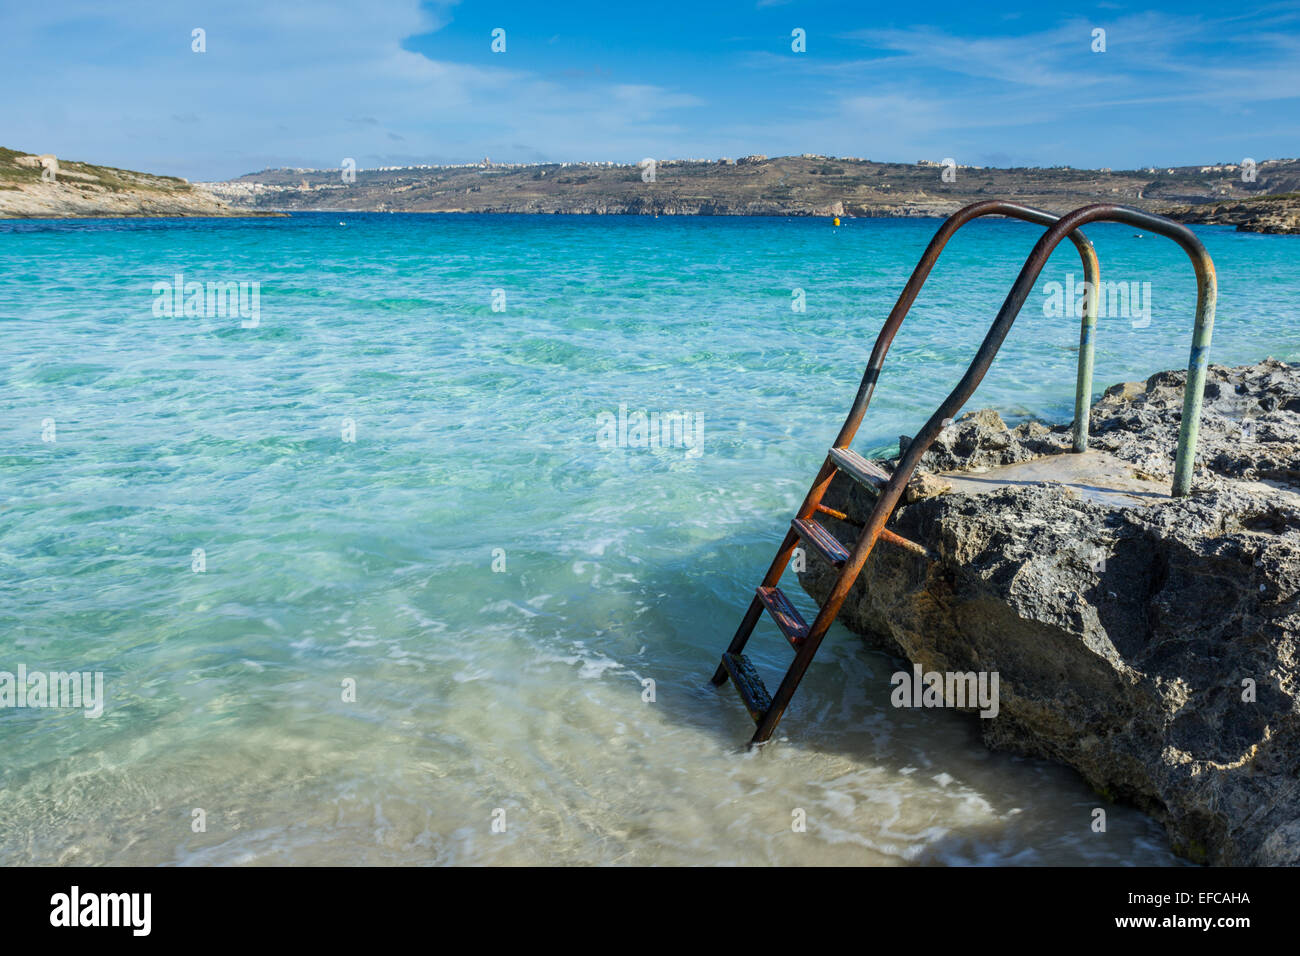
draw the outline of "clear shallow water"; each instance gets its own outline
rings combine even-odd
[[[233,221],[0,223],[0,668],[103,670],[109,702],[98,721],[67,710],[0,710],[0,863],[1173,863],[1162,830],[1140,813],[1102,802],[1068,769],[983,750],[972,717],[888,707],[889,675],[900,665],[836,627],[802,685],[774,747],[743,753],[752,726],[732,691],[706,681],[846,410],[877,330],[938,222],[738,219],[348,216]],[[952,244],[897,340],[858,447],[886,446],[927,418],[969,359],[1039,230],[1015,222],[970,225]],[[1119,226],[1092,227],[1107,278],[1153,282],[1151,325],[1102,319],[1096,386],[1185,365],[1195,285],[1178,247]],[[1283,323],[1297,290],[1296,239],[1201,229],[1221,275],[1213,361],[1300,360],[1300,334]],[[972,404],[1063,420],[1070,415],[1077,332],[1073,320],[1044,318],[1037,290]],[[151,284],[180,272],[193,281],[260,281],[260,321],[154,316]],[[703,452],[599,447],[597,416],[620,407],[703,415]],[[766,621],[750,646],[769,679],[789,658]],[[1068,247],[1052,258],[1044,283],[1079,268]],[[1089,831],[1094,806],[1107,807],[1109,832]],[[807,833],[791,832],[793,809],[807,811]],[[807,312],[791,312],[794,287],[806,290]],[[192,809],[206,810],[207,832],[191,831]],[[642,678],[656,681],[656,702],[642,702]],[[491,832],[495,809],[505,809],[507,832]],[[206,572],[191,571],[193,549],[205,550]],[[42,441],[43,420],[55,420],[57,441]],[[356,442],[342,440],[343,419],[355,421]],[[350,677],[358,700],[340,699]]]

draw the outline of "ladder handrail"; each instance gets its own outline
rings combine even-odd
[[[920,459],[947,422],[965,405],[986,373],[1052,251],[1061,240],[1081,226],[1094,221],[1116,221],[1138,226],[1173,239],[1188,253],[1197,277],[1198,299],[1171,496],[1180,498],[1189,492],[1216,300],[1216,279],[1214,265],[1200,240],[1186,227],[1150,213],[1117,204],[1093,204],[1061,217],[1036,243],[964,376],[910,443],[877,501],[843,570],[810,630],[821,633],[831,623],[897,504]]]
[[[1214,265],[1203,245],[1189,229],[1164,218],[1129,207],[1112,204],[1097,204],[1080,208],[1056,221],[1036,243],[963,378],[913,439],[882,490],[852,550],[844,562],[781,683],[758,722],[751,744],[765,742],[772,734],[801,679],[881,535],[917,465],[944,426],[970,398],[987,371],[1052,252],[1064,237],[1074,235],[1079,227],[1094,221],[1125,222],[1174,239],[1189,254],[1197,277],[1198,300],[1171,495],[1185,496],[1190,489],[1217,289]],[[858,426],[853,414],[864,409],[880,365],[889,343],[883,330],[874,355],[845,428]],[[815,510],[837,468],[829,456],[799,514]],[[764,584],[771,585],[782,574],[798,536],[791,530],[771,566]],[[762,605],[755,599],[727,653],[741,652]],[[891,314],[890,338],[910,303],[901,298],[898,318]]]
[[[958,230],[974,219],[992,215],[1004,216],[1051,227],[1057,224],[1061,217],[1025,205],[997,200],[987,200],[970,204],[949,216],[935,233],[879,332],[851,410],[834,443],[835,447],[845,447],[851,443],[867,409],[887,353],[897,332],[947,243]],[[1098,259],[1093,245],[1081,231],[1073,228],[1068,235],[1078,249],[1082,262],[1085,281],[1093,292],[1085,297],[1080,336],[1080,353],[1076,384],[1074,435],[1074,452],[1086,451],[1088,434],[1088,414],[1090,410],[1097,303],[1096,290],[1100,288]]]
[[[978,387],[1053,250],[1060,241],[1079,227],[1090,222],[1111,221],[1135,225],[1174,240],[1189,254],[1197,279],[1198,297],[1171,496],[1184,497],[1190,488],[1217,293],[1215,266],[1201,242],[1187,227],[1151,213],[1118,204],[1092,204],[1069,213],[1048,229],[1032,250],[963,378],[931,417],[902,456],[894,475],[877,505],[878,512],[886,499],[896,500],[921,457],[943,428],[943,423],[955,415]]]
[[[1179,498],[1190,491],[1217,291],[1214,265],[1203,245],[1190,230],[1165,218],[1116,204],[1091,204],[1059,218],[1028,207],[995,201],[969,205],[948,218],[935,235],[880,332],[848,418],[797,514],[713,677],[716,686],[733,677],[757,726],[750,745],[768,741],[879,538],[905,544],[884,529],[920,460],[948,421],[965,405],[983,379],[1052,252],[1066,236],[1078,246],[1092,290],[1085,300],[1076,401],[1075,452],[1086,449],[1092,366],[1092,337],[1100,294],[1095,250],[1078,229],[1091,221],[1125,222],[1175,240],[1189,255],[1197,277],[1198,299],[1171,494]],[[892,339],[948,239],[963,224],[981,215],[1007,215],[1049,225],[1033,248],[962,379],[908,445],[888,480],[858,474],[859,466],[844,452],[861,422]],[[877,488],[877,499],[851,551],[828,551],[817,534],[810,534],[808,521],[818,509],[840,519],[847,516],[819,504],[835,475],[846,466],[851,476]],[[776,587],[799,541],[805,538],[840,570],[813,623],[806,625]],[[765,606],[796,649],[796,655],[775,694],[770,696],[742,653]],[[792,614],[797,628],[786,620]]]
[[[834,443],[834,447],[845,447],[851,442],[866,411],[886,355],[894,337],[950,238],[965,224],[982,216],[1001,215],[1052,227],[1060,221],[1060,217],[1028,206],[999,200],[986,200],[967,205],[947,218],[935,233],[881,329],[849,414]],[[1080,359],[1076,395],[1075,451],[1086,450],[1093,361],[1093,333],[1096,321],[1096,295],[1086,296],[1081,329]],[[817,509],[837,469],[834,460],[828,455],[796,515],[800,519],[809,519]],[[1093,245],[1082,232],[1072,228],[1068,234],[1078,249],[1083,265],[1085,278],[1093,282],[1092,289],[1098,288],[1099,264]],[[775,586],[784,571],[794,539],[793,533],[787,535],[786,544],[775,556],[762,580],[763,587]]]

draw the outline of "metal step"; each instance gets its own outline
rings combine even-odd
[[[825,560],[837,569],[843,566],[850,553],[827,528],[810,519],[794,519],[791,524],[801,540],[815,551]]]
[[[760,587],[756,589],[758,597],[791,645],[797,650],[807,637],[808,625],[786,595],[777,587]]]
[[[838,468],[869,489],[876,491],[883,489],[890,479],[890,475],[873,462],[869,461],[847,447],[829,449],[829,454]]]
[[[757,724],[771,707],[771,698],[761,678],[747,657],[739,653],[723,653],[722,664],[735,686],[751,717]]]

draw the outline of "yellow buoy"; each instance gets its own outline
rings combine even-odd
[[[838,227],[839,225],[840,227],[840,221],[839,217],[834,217],[833,220],[833,225]]]

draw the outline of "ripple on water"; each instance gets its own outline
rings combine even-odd
[[[329,219],[0,224],[0,458],[10,490],[0,516],[0,667],[102,669],[109,699],[103,718],[35,710],[0,712],[0,863],[413,863],[1032,864],[1175,863],[1158,826],[1138,812],[1104,803],[1067,769],[985,750],[971,717],[888,707],[891,660],[835,628],[802,686],[775,746],[745,753],[752,725],[731,693],[706,680],[850,401],[873,337],[935,223],[855,220],[839,230],[790,220],[349,216],[346,243]],[[1036,230],[1016,223],[982,223],[961,234],[900,332],[858,447],[884,449],[925,421],[978,344]],[[1098,337],[1097,387],[1184,364],[1192,294],[1181,254],[1102,227],[1092,235],[1114,278],[1149,277],[1159,292],[1149,327],[1109,322]],[[1215,360],[1300,359],[1300,343],[1278,342],[1272,311],[1297,283],[1286,242],[1202,229],[1222,278]],[[1035,292],[976,399],[1013,415],[1069,415],[1077,328],[1042,315]],[[150,284],[182,270],[189,279],[262,281],[261,324],[154,317]],[[703,451],[598,447],[596,416],[620,407],[699,414],[706,425]],[[789,659],[765,623],[753,656],[771,679]],[[1095,805],[1108,809],[1107,834],[1089,830]],[[1079,266],[1053,256],[1043,281]],[[792,289],[806,290],[806,312],[791,311]],[[207,832],[190,829],[195,807],[207,812]],[[43,420],[57,422],[57,441],[42,442]],[[495,288],[506,290],[506,311],[492,311]]]

